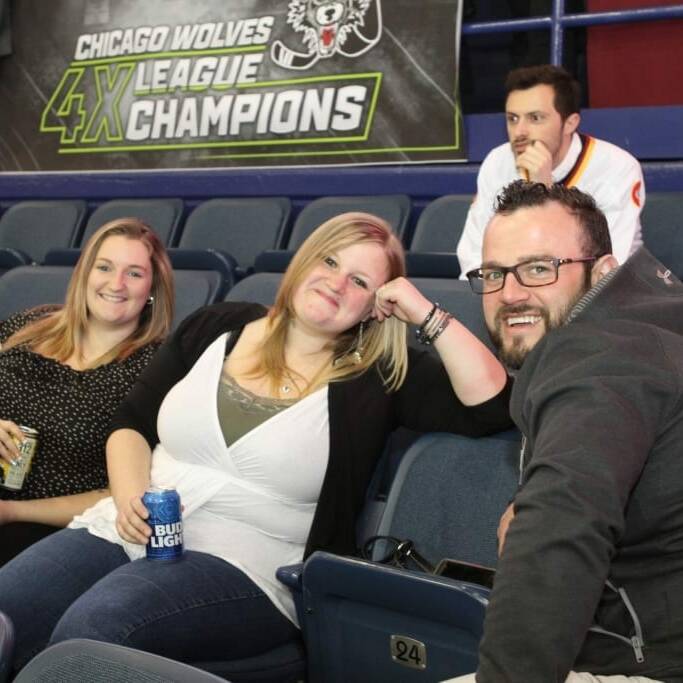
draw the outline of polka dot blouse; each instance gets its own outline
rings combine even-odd
[[[159,345],[150,344],[140,349],[121,362],[114,362],[92,369],[80,371],[19,346],[0,352],[0,417],[38,430],[39,445],[29,473],[20,492],[0,487],[0,499],[30,499],[69,495],[107,487],[105,444],[109,419]],[[13,333],[50,310],[43,308],[16,314],[0,324],[0,343],[4,343]]]

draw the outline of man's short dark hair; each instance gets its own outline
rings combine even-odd
[[[506,99],[512,91],[526,90],[539,85],[550,85],[554,91],[554,106],[564,122],[569,115],[580,111],[580,88],[578,82],[562,67],[547,64],[535,66],[518,68],[510,72],[506,79],[505,85]]]
[[[596,258],[612,253],[612,245],[607,221],[604,214],[597,206],[593,197],[574,187],[568,188],[560,184],[546,185],[542,183],[535,183],[522,180],[516,180],[505,187],[496,198],[495,214],[509,215],[519,209],[541,206],[554,201],[566,208],[577,220],[582,230],[582,240],[583,255]]]

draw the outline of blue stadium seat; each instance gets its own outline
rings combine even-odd
[[[406,254],[406,268],[408,277],[413,278],[423,277],[434,278],[446,278],[457,279],[460,274],[460,264],[456,253],[452,252],[414,252],[408,251]]]
[[[222,252],[211,249],[196,250],[190,249],[171,248],[167,250],[171,263],[175,273],[185,270],[194,270],[215,271],[220,275],[221,279],[220,285],[214,295],[214,301],[218,300],[237,282],[237,264],[231,256]],[[180,294],[176,290],[176,297]]]
[[[84,233],[79,244],[83,245],[98,228],[109,221],[120,218],[133,217],[141,220],[152,228],[165,246],[171,246],[176,239],[183,213],[183,200],[175,198],[148,199],[115,199],[106,202],[97,207],[89,217]]]
[[[189,315],[200,307],[214,303],[219,300],[224,288],[224,282],[222,273],[216,270],[204,270],[188,269],[178,270],[174,269],[175,295],[175,312],[173,324],[173,330]]]
[[[16,312],[44,304],[62,304],[64,299],[73,268],[65,266],[21,266],[5,272],[0,279],[0,320],[4,320]]]
[[[642,232],[644,244],[652,252],[654,256],[670,269],[679,279],[683,279],[683,192],[660,192],[658,193],[648,193],[641,216]]]
[[[460,274],[460,264],[456,254],[456,247],[461,235],[472,199],[471,195],[445,195],[434,200],[424,208],[418,220],[410,244],[410,248],[406,255],[407,274],[411,277],[458,278]]]
[[[411,199],[406,195],[368,195],[364,196],[323,197],[312,201],[304,207],[296,219],[292,232],[286,247],[290,250],[297,250],[307,237],[319,226],[330,218],[341,213],[361,211],[374,214],[386,220],[392,227],[399,237],[403,237],[411,211]]]
[[[87,681],[91,683],[109,683],[113,681],[124,681],[128,683],[184,683],[225,683],[225,679],[191,666],[160,656],[123,646],[86,639],[72,639],[51,646],[34,657],[20,672],[14,680],[18,683],[34,683],[38,681]]]
[[[5,613],[0,612],[0,683],[4,683],[9,680],[9,676],[12,666],[14,647],[14,628],[12,623]]]
[[[46,254],[50,249],[70,247],[77,239],[81,230],[86,210],[85,202],[78,200],[42,200],[40,201],[25,201],[14,204],[0,217],[0,249],[9,249],[27,256],[23,261],[42,263]],[[16,265],[22,265],[20,260]]]
[[[65,266],[74,267],[79,259],[81,253],[81,249],[76,247],[64,248],[51,249],[46,254],[42,265],[49,266]]]
[[[521,435],[515,430],[483,438],[471,438],[459,435],[431,434],[421,437],[406,453],[395,476],[377,534],[413,539],[421,554],[434,564],[445,557],[456,557],[461,560],[492,566],[497,565],[497,543],[496,532],[500,516],[515,492],[518,475],[518,460]]]
[[[283,197],[264,197],[262,198],[229,198],[208,200],[197,206],[187,219],[178,246],[185,249],[213,249],[230,254],[245,273],[250,272],[259,253],[265,250],[281,248],[291,211],[290,199]]]
[[[225,298],[226,301],[239,301],[257,303],[268,306],[273,304],[282,276],[280,273],[255,273],[241,280],[229,290]]]
[[[33,260],[24,252],[16,249],[8,248],[0,248],[0,275],[13,268],[24,265],[31,265]]]
[[[260,253],[257,257],[254,264],[254,271],[257,273],[261,272],[270,273],[284,273],[289,265],[295,253],[294,251],[286,250],[266,250]]]
[[[305,562],[302,573],[303,609],[310,681],[333,683],[364,683],[368,681],[417,682],[431,683],[475,670],[488,590],[452,579],[324,553],[315,553]],[[496,531],[499,519],[516,488],[518,435],[513,432],[481,439],[439,434],[425,435],[408,450],[396,476],[378,532],[413,541],[419,553],[434,563],[446,557],[493,566],[496,562]],[[410,650],[416,642],[422,644],[423,651]]]
[[[428,204],[424,209],[418,219],[410,244],[410,252],[455,252],[461,235],[472,200],[472,195],[458,195],[454,194],[441,196]]]

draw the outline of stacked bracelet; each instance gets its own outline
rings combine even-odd
[[[416,338],[419,343],[427,345],[432,345],[448,325],[452,317],[448,312],[441,308],[436,301],[420,326],[416,331]]]

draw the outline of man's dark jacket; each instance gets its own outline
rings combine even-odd
[[[514,386],[511,408],[513,418],[526,438],[522,484],[515,500],[515,519],[510,526],[487,616],[477,681],[481,683],[563,683],[569,671],[646,676],[668,682],[683,682],[683,285],[643,248],[584,297],[571,314],[569,324],[548,334],[527,357]],[[588,631],[593,624],[623,637]],[[638,661],[638,643],[631,640],[642,633],[642,661]],[[606,585],[606,580],[626,593],[618,594]]]

